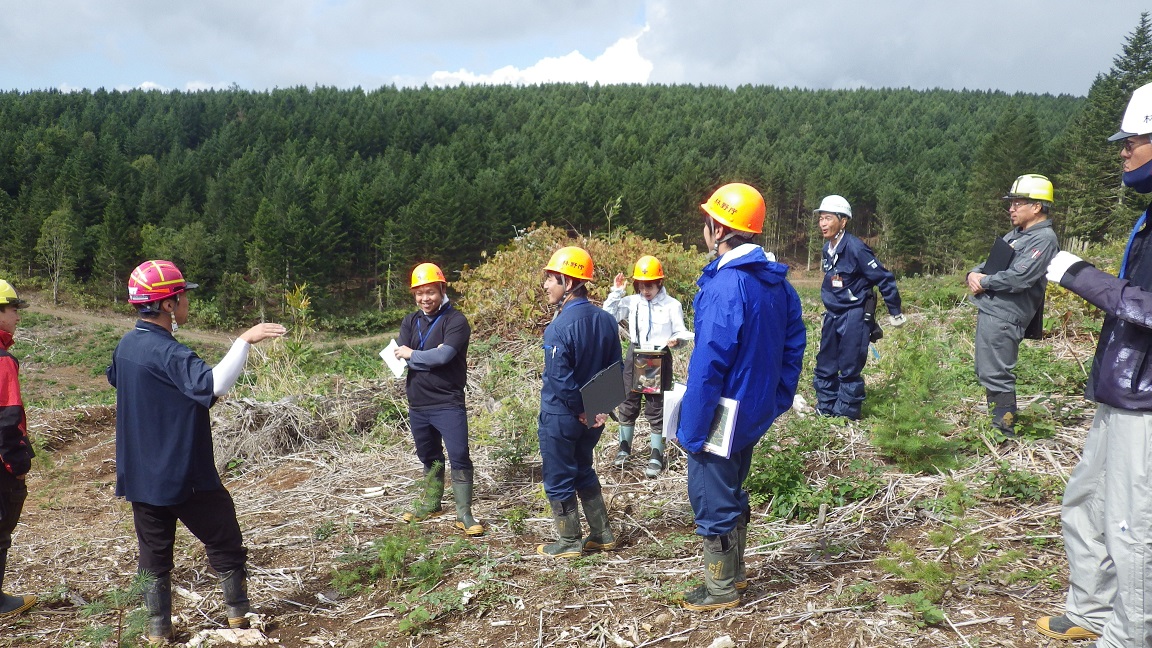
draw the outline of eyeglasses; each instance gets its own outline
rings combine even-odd
[[[1133,136],[1123,140],[1121,148],[1125,152],[1130,153],[1135,149],[1150,142],[1149,138],[1146,136]]]
[[[1013,199],[1009,205],[1009,210],[1011,211],[1019,208],[1026,205],[1031,205],[1035,201],[1018,199]]]

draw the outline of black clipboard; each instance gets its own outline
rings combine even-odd
[[[1010,265],[1015,252],[1014,248],[1002,238],[997,238],[991,247],[988,258],[984,265],[983,274],[989,275],[997,273],[1008,269]]]
[[[617,361],[598,373],[580,389],[586,415],[590,425],[596,414],[611,414],[616,407],[626,399],[626,393],[622,375],[622,361]]]

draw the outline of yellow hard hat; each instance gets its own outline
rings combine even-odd
[[[573,246],[558,249],[551,257],[544,270],[558,273],[578,279],[587,281],[592,279],[594,269],[592,260],[588,252],[581,248]]]
[[[714,219],[724,225],[735,230],[757,234],[762,232],[766,209],[763,197],[755,188],[743,183],[730,183],[718,188],[704,204],[700,207]]]
[[[1018,177],[1014,182],[1009,192],[1002,198],[1007,200],[1025,198],[1053,203],[1054,190],[1051,181],[1045,176],[1037,174],[1026,174]]]
[[[29,306],[26,301],[19,298],[15,290],[10,283],[4,280],[0,280],[0,305],[12,305],[16,308],[23,308]]]
[[[640,281],[653,281],[662,279],[665,277],[663,268],[661,263],[655,256],[647,255],[642,257],[636,262],[632,279]]]
[[[414,268],[411,277],[411,288],[414,289],[421,286],[433,283],[446,283],[445,277],[441,269],[435,264],[426,262],[418,265]]]

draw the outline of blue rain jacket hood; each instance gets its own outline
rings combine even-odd
[[[720,396],[739,401],[731,451],[735,453],[759,440],[778,416],[791,407],[799,379],[806,338],[799,296],[786,278],[787,265],[769,261],[761,247],[745,245],[708,264],[698,282],[699,290],[694,300],[695,347],[689,363],[687,386],[676,432],[677,438],[686,450],[694,453],[702,451]]]

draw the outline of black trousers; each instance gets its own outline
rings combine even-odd
[[[174,567],[173,552],[177,520],[182,522],[189,531],[204,544],[209,564],[218,574],[246,566],[247,553],[237,519],[234,502],[226,489],[195,492],[186,501],[170,506],[158,506],[136,502],[132,503],[134,522],[139,548],[139,567],[159,577],[167,575]]]
[[[23,506],[27,496],[27,489],[23,481],[8,477],[11,483],[5,483],[0,490],[0,551],[6,552],[11,546],[12,536],[21,515]],[[2,579],[2,573],[0,573],[0,579]]]

